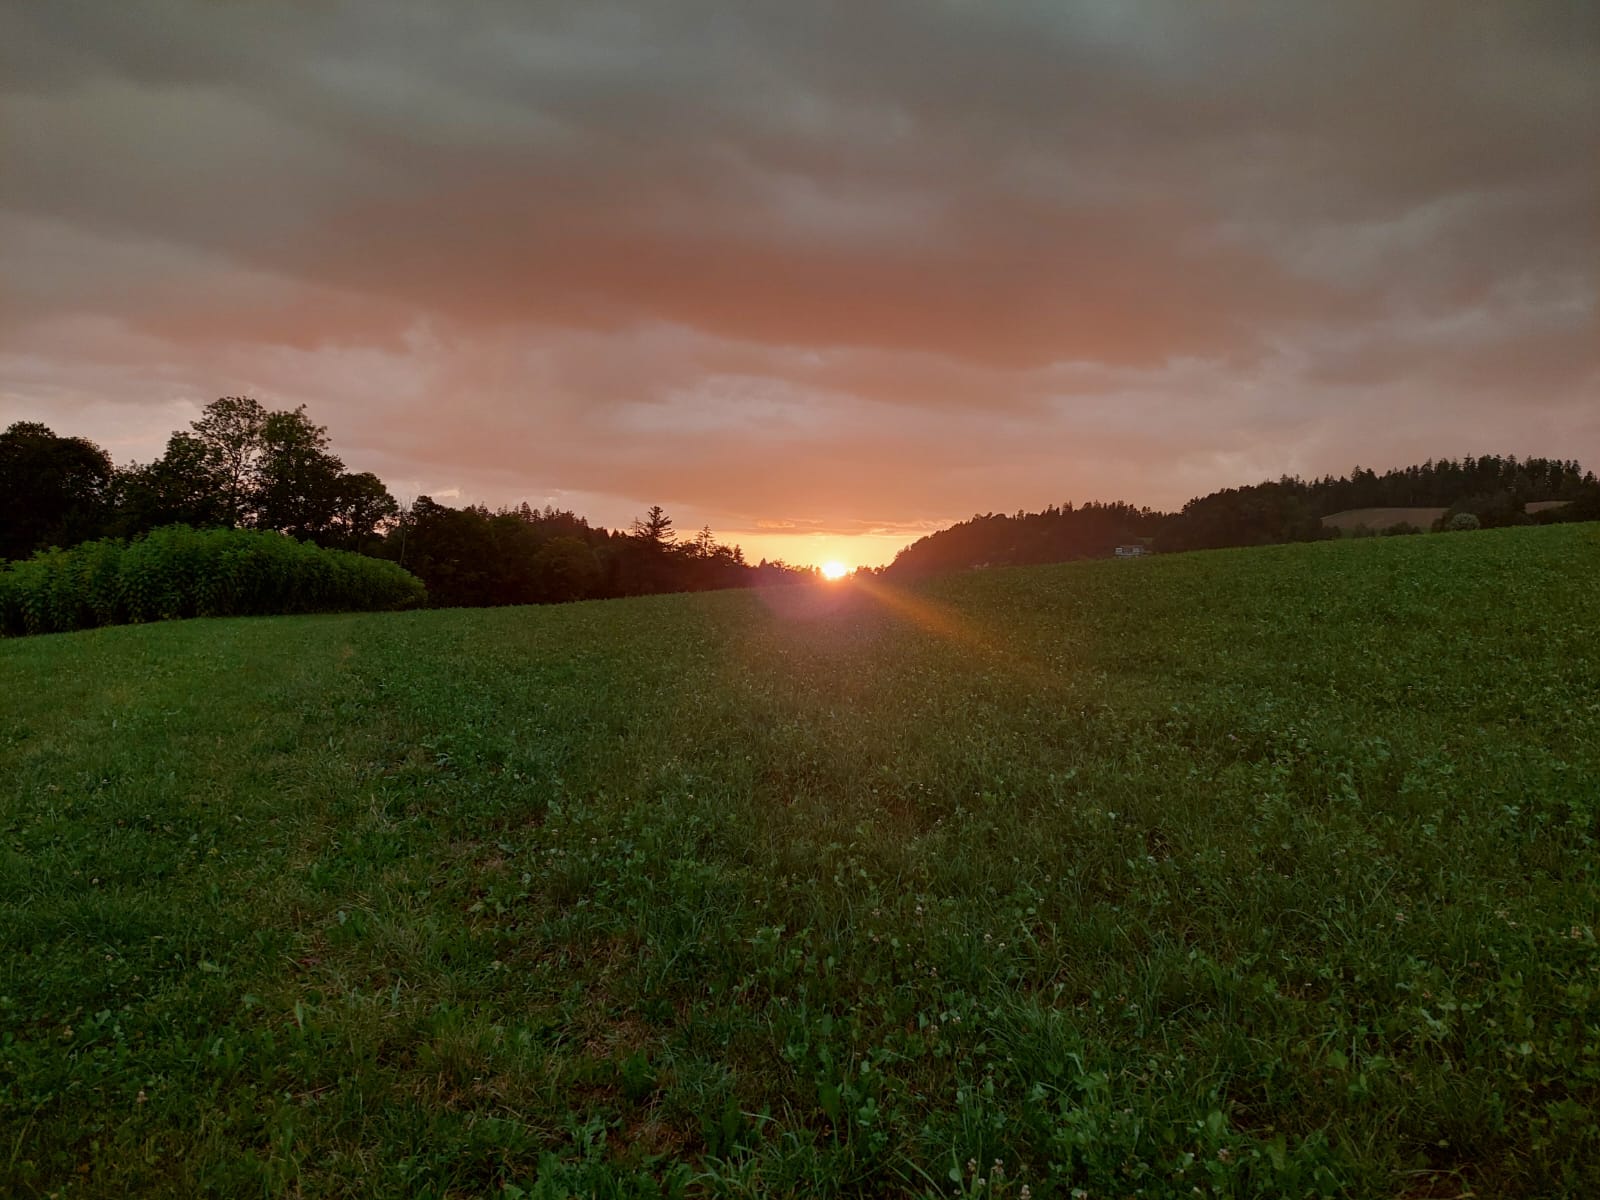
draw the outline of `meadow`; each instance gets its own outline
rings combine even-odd
[[[906,589],[870,584],[646,598],[540,608],[193,620],[0,642],[0,1195],[575,1196],[1480,1197],[1600,1195],[1600,526],[1589,524],[1315,544],[960,574]]]

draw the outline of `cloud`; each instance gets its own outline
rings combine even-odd
[[[1112,496],[1162,504],[1257,476],[1471,450],[1599,456],[1596,265],[1600,260],[1600,18],[1584,4],[1278,5],[1266,10],[1133,2],[854,5],[569,3],[255,5],[166,3],[13,5],[0,12],[0,420],[28,414],[145,457],[205,398],[236,391],[311,407],[351,463],[405,484],[489,502],[568,497],[613,524],[659,499],[690,525],[886,536],[976,512]]]

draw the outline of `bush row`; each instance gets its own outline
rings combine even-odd
[[[299,542],[277,533],[234,529],[199,530],[175,524],[134,540],[103,539],[64,550],[48,550],[0,569],[0,633],[11,636],[188,617],[398,609],[423,604],[427,593],[419,580],[394,563]]]

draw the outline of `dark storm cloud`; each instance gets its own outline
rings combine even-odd
[[[70,425],[73,413],[111,421],[109,440],[150,451],[175,411],[233,389],[311,404],[350,451],[425,485],[503,500],[558,491],[592,494],[609,521],[653,497],[753,530],[759,521],[896,524],[1102,494],[1166,503],[1251,476],[1466,450],[1600,454],[1596,436],[1600,10],[1586,3],[1210,6],[1167,4],[263,4],[165,3],[0,6],[0,407]]]

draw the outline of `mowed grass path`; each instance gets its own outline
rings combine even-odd
[[[1600,527],[1589,525],[1364,541],[969,574],[916,588],[680,596],[551,608],[171,623],[0,643],[0,1195],[991,1195],[1452,1197],[1600,1195]]]

